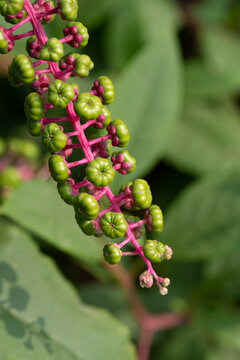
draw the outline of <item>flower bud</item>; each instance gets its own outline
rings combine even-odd
[[[165,287],[160,286],[159,289],[159,291],[160,295],[164,296],[168,294],[168,289]]]
[[[173,252],[173,250],[167,245],[165,245],[166,251],[164,257],[166,260],[170,260],[172,256]]]
[[[144,288],[150,288],[153,284],[153,277],[152,275],[147,272],[149,271],[146,271],[142,273],[139,277],[139,282],[141,287]]]
[[[168,278],[164,278],[162,282],[162,284],[164,287],[168,287],[170,284],[170,279]]]

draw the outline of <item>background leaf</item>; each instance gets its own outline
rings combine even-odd
[[[112,118],[120,118],[127,123],[131,137],[128,147],[129,153],[137,159],[137,167],[134,173],[126,177],[117,177],[114,184],[118,183],[118,188],[123,183],[144,174],[152,168],[163,152],[165,148],[172,129],[177,119],[178,113],[180,107],[181,91],[180,68],[180,57],[174,37],[170,32],[165,31],[160,34],[158,39],[150,43],[142,49],[121,75],[116,83],[116,99],[111,108]]]
[[[88,262],[95,262],[101,260],[101,254],[97,239],[93,237],[88,237],[82,233],[75,220],[73,207],[68,205],[63,202],[58,193],[55,184],[45,180],[34,180],[22,184],[13,194],[4,205],[2,209],[3,213],[53,246],[73,256],[78,259]]]
[[[124,359],[135,359],[133,347],[130,343],[126,328],[115,320],[105,311],[86,306],[82,303],[69,283],[64,280],[60,275],[52,261],[39,253],[36,247],[25,233],[15,227],[1,226],[0,257],[0,281],[1,285],[0,300],[0,336],[1,340],[0,355],[1,359],[8,359],[17,360],[21,359],[32,360],[37,358],[46,360],[50,359],[63,360]]]
[[[209,173],[214,173],[219,170],[228,170],[238,168],[240,163],[240,134],[239,111],[236,107],[228,103],[204,104],[200,103],[189,106],[184,110],[181,121],[176,126],[174,130],[174,134],[169,142],[166,157],[172,164],[179,168],[194,174],[201,175]]]
[[[189,260],[206,260],[215,258],[224,257],[238,251],[240,226],[239,217],[240,203],[239,199],[240,193],[240,178],[239,173],[222,176],[217,176],[207,179],[198,182],[186,189],[176,201],[172,205],[166,215],[166,220],[164,232],[160,235],[155,237],[171,246],[174,252],[174,259]]]

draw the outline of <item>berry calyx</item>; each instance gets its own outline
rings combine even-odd
[[[49,85],[48,94],[48,99],[50,103],[56,107],[65,108],[70,101],[74,98],[75,94],[74,90],[72,85],[66,83],[60,80],[55,80],[54,82]]]
[[[47,61],[53,61],[57,62],[63,55],[63,47],[62,43],[57,39],[58,38],[52,37],[44,44],[40,51],[39,55],[39,59],[41,59]]]
[[[74,106],[76,113],[80,118],[87,121],[87,120],[91,120],[95,119],[101,114],[102,108],[102,104],[99,98],[95,96],[88,93],[82,93],[77,96]]]
[[[66,144],[67,140],[67,136],[62,132],[58,125],[54,123],[47,124],[44,128],[42,135],[42,141],[43,143],[50,152],[58,152],[64,148]]]
[[[104,187],[111,183],[112,182],[114,178],[115,172],[110,163],[109,160],[99,157],[89,162],[89,163],[86,169],[86,175],[88,180],[95,186],[100,187]]]
[[[100,224],[101,229],[105,235],[113,239],[116,239],[121,237],[124,236],[124,235],[128,228],[123,214],[121,213],[109,212],[107,212],[101,217]]]

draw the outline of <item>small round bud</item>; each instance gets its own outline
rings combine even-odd
[[[168,293],[168,289],[165,287],[160,286],[159,289],[159,293],[163,296],[167,295]]]
[[[153,283],[153,277],[152,275],[147,272],[149,271],[146,271],[142,273],[139,277],[139,282],[141,287],[144,288],[148,288],[152,287]]]
[[[162,284],[164,287],[168,287],[170,284],[170,279],[168,278],[164,278],[162,282]]]
[[[173,250],[167,245],[165,245],[166,251],[164,257],[166,260],[170,260],[172,256],[173,252]]]

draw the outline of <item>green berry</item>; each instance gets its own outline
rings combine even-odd
[[[154,263],[158,263],[162,261],[164,258],[164,257],[166,250],[165,245],[158,241],[154,240],[146,240],[146,241],[142,249],[145,257],[149,260]]]
[[[146,224],[149,231],[158,232],[162,232],[163,228],[163,215],[161,209],[156,205],[151,205],[150,207],[145,213]]]
[[[65,182],[59,183],[57,185],[58,192],[61,197],[63,200],[65,202],[70,205],[72,205],[73,204],[74,196],[72,193],[70,184],[66,181]]]
[[[67,140],[67,136],[62,132],[58,125],[54,123],[50,123],[44,127],[44,129],[42,133],[42,141],[43,143],[50,152],[58,152],[64,148],[66,144]]]
[[[8,47],[8,41],[6,40],[4,36],[4,33],[1,29],[0,32],[0,53],[5,54],[7,54],[9,52]]]
[[[88,76],[89,75],[89,71],[93,69],[94,65],[89,56],[85,55],[79,55],[74,62],[74,70],[73,74],[83,78]]]
[[[42,125],[41,122],[36,122],[28,121],[28,130],[31,135],[35,137],[40,136],[41,134]]]
[[[59,0],[59,7],[61,16],[63,20],[75,20],[77,16],[78,10],[78,4],[77,0]]]
[[[64,83],[63,81],[59,80],[55,80],[54,82],[49,85],[48,95],[48,99],[50,103],[56,107],[65,108],[69,102],[73,99],[75,95],[74,90],[72,85]]]
[[[95,186],[100,187],[104,187],[111,183],[112,182],[114,178],[115,172],[110,163],[108,159],[104,159],[104,158],[99,157],[89,162],[87,167],[86,170],[86,175],[88,180]]]
[[[79,48],[82,48],[86,46],[88,42],[89,38],[88,29],[80,22],[71,21],[67,26],[68,28],[72,26],[76,26],[77,30],[77,33],[82,36],[82,40],[79,44]]]
[[[94,220],[98,215],[99,211],[99,207],[97,202],[94,197],[84,192],[77,194],[74,199],[73,205],[77,216],[83,220]]]
[[[97,79],[98,83],[98,86],[102,86],[104,89],[104,93],[101,95],[103,100],[103,104],[107,105],[111,104],[114,100],[114,87],[111,80],[107,77],[105,76],[101,76]]]
[[[0,0],[0,13],[4,16],[8,14],[10,15],[14,15],[22,9],[23,5],[23,0]]]
[[[44,104],[41,96],[36,93],[32,93],[28,94],[25,99],[24,105],[24,109],[26,116],[28,120],[28,127],[29,131],[32,136],[38,136],[41,134],[41,130],[42,126],[41,121],[44,115]]]
[[[102,109],[102,105],[101,100],[97,97],[88,93],[82,93],[77,96],[74,106],[77,115],[82,119],[86,121],[96,119],[101,113]]]
[[[152,196],[150,188],[148,184],[145,180],[140,179],[136,179],[130,187],[131,191],[132,191],[132,195],[134,203],[138,208],[143,209],[148,208],[151,204],[152,200]]]
[[[123,214],[121,213],[111,212],[107,212],[101,217],[100,224],[101,229],[105,235],[113,239],[123,237],[126,232],[128,228]]]
[[[34,92],[32,92],[26,96],[24,103],[24,109],[27,119],[30,121],[36,122],[39,121],[43,118],[44,114],[44,104],[41,96],[38,94]]]
[[[64,52],[63,50],[63,46],[62,44],[57,38],[53,37],[54,38],[50,38],[43,46],[40,51],[39,58],[40,59],[48,61],[53,61],[57,62],[62,57]]]
[[[108,126],[111,121],[111,116],[110,112],[107,107],[103,105],[102,108],[101,114],[105,117],[104,121],[100,124],[102,124],[102,127],[100,128],[104,128]]]
[[[83,232],[85,234],[89,236],[95,235],[96,233],[96,228],[92,220],[88,221],[86,220],[82,220],[82,217],[80,216],[76,213],[75,216],[76,221],[80,228]]]
[[[30,84],[34,79],[34,70],[30,61],[28,57],[24,55],[20,54],[13,58],[12,62],[9,66],[8,71],[9,69],[8,76],[10,84],[14,87],[18,87],[22,84]]]
[[[68,178],[68,169],[65,163],[63,158],[59,155],[52,155],[49,159],[48,163],[49,167],[49,170],[52,177],[55,181],[61,183],[65,182]]]
[[[112,135],[112,142],[113,146],[124,147],[128,145],[130,138],[128,129],[126,125],[122,120],[118,119],[111,121],[107,127],[108,132]]]
[[[121,252],[118,247],[112,244],[106,244],[103,249],[103,254],[105,261],[109,263],[110,264],[115,264],[120,262],[121,260]]]

